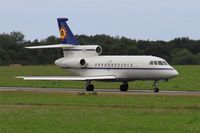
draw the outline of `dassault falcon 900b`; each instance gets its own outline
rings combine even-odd
[[[20,76],[16,78],[22,78],[25,80],[65,80],[82,81],[86,81],[86,85],[85,87],[86,91],[93,91],[94,87],[91,83],[91,81],[119,82],[123,82],[119,89],[122,91],[128,91],[128,81],[147,80],[154,80],[154,92],[159,92],[158,81],[163,80],[168,81],[168,80],[177,76],[178,72],[163,59],[158,57],[152,56],[100,56],[102,49],[99,45],[80,45],[68,26],[66,22],[69,19],[65,18],[57,18],[61,39],[61,44],[39,46],[25,47],[31,49],[56,48],[62,48],[63,50],[64,57],[57,60],[55,62],[56,65],[62,68],[67,69],[75,73],[80,76],[74,76],[70,77],[64,76]]]

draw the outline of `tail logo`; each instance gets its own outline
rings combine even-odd
[[[67,35],[67,30],[63,27],[61,27],[60,30],[61,40],[62,40],[66,39],[68,34]]]

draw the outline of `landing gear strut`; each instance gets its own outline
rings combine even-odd
[[[95,85],[91,84],[91,81],[87,81],[85,87],[86,91],[94,91],[94,86]]]
[[[126,92],[128,89],[128,83],[127,82],[122,82],[124,83],[120,86],[120,90],[123,92]]]
[[[156,93],[160,92],[159,91],[158,84],[158,80],[155,80],[153,86],[156,87],[152,90]]]

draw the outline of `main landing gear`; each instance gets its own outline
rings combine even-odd
[[[128,89],[128,83],[127,82],[122,82],[124,83],[120,86],[120,90],[123,92],[126,92]]]
[[[91,81],[87,81],[85,87],[86,91],[94,91],[94,86],[95,85],[91,84]]]
[[[87,81],[85,86],[85,90],[88,91],[94,91],[94,86],[95,85],[91,84],[91,81]],[[127,82],[122,82],[124,83],[120,86],[120,90],[123,92],[126,92],[128,89],[128,83]]]
[[[154,87],[153,91],[156,93],[160,92],[159,91],[158,84],[158,80],[155,80],[153,85]]]

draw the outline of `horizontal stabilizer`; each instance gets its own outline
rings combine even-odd
[[[54,48],[67,48],[74,47],[74,45],[68,44],[62,45],[64,44],[55,44],[53,45],[48,45],[38,46],[34,46],[26,47],[24,48],[31,49],[41,49]]]
[[[19,76],[15,78],[21,78],[25,80],[61,80],[76,81],[82,81],[95,80],[99,81],[100,80],[113,80],[117,78],[114,76],[90,76],[92,77],[88,76],[89,77],[74,76],[69,77],[65,76]]]

